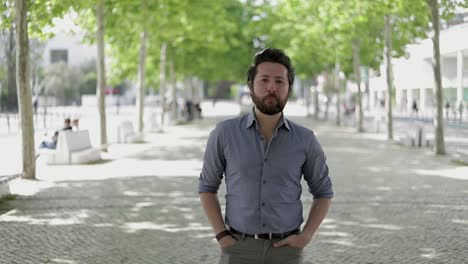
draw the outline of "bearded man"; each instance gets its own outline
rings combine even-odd
[[[242,116],[220,122],[210,134],[204,157],[204,164],[200,175],[198,189],[202,205],[219,244],[221,254],[219,263],[250,263],[254,264],[303,263],[303,249],[309,243],[328,212],[334,194],[325,155],[316,137],[312,131],[285,118],[283,114],[283,110],[291,93],[294,80],[294,71],[289,58],[282,50],[268,48],[256,54],[247,74],[247,80],[254,106],[251,112]],[[301,200],[301,181],[303,177],[314,199],[309,211],[307,220],[303,227],[303,206]],[[226,185],[226,211],[223,219],[217,192],[224,176]]]

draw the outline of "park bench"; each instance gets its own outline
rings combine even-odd
[[[418,123],[412,126],[400,136],[399,141],[402,145],[413,147],[429,147],[433,146],[433,140],[426,137],[426,135],[423,124],[422,123]]]
[[[142,142],[143,140],[143,136],[141,133],[135,132],[132,122],[128,121],[124,121],[118,126],[117,137],[117,142],[120,143],[135,143]]]
[[[101,158],[100,150],[92,147],[88,130],[80,130],[78,131],[60,131],[58,137],[57,145],[55,150],[51,149],[40,149],[38,152],[47,156],[47,164],[51,165],[56,164],[80,164],[92,162],[100,160]]]
[[[14,175],[0,176],[0,198],[2,198],[2,197],[10,194],[10,189],[9,185],[10,181],[11,181],[20,177],[21,175],[22,174],[18,174]]]

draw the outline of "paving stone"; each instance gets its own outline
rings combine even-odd
[[[112,177],[121,159],[98,167],[106,175],[92,179],[73,176],[57,180],[57,184],[30,197],[23,197],[0,204],[0,208],[6,208],[0,216],[0,263],[97,263],[101,264],[112,263],[217,263],[219,251],[208,222],[200,205],[197,192],[198,174],[177,176],[178,171],[186,171],[183,166],[173,166],[174,176],[162,176],[157,172],[144,176]],[[314,129],[327,155],[336,194],[329,215],[305,251],[304,263],[465,263],[468,258],[468,181],[428,175],[420,170],[437,171],[454,167],[448,159],[427,155],[424,151],[405,148],[356,134],[351,131],[304,119],[296,120]],[[174,133],[153,135],[144,150],[130,156],[136,166],[147,166],[148,161],[184,161],[196,159],[200,162],[208,131],[216,124],[213,119],[205,119],[203,123],[172,128]],[[303,196],[305,216],[312,200],[304,185]],[[224,185],[219,195],[222,203],[224,191]],[[156,151],[161,146],[167,154]]]

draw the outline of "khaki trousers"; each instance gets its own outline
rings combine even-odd
[[[221,255],[219,264],[301,264],[303,260],[303,251],[302,249],[286,246],[277,248],[273,247],[273,244],[281,239],[264,240],[266,239],[256,239],[248,237],[243,238],[242,235],[232,234],[238,240],[234,245],[221,249]]]

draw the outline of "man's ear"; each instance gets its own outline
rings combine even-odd
[[[251,93],[253,86],[251,85],[253,85],[252,81],[249,81],[248,83],[247,81],[247,85],[249,89],[250,93]]]

